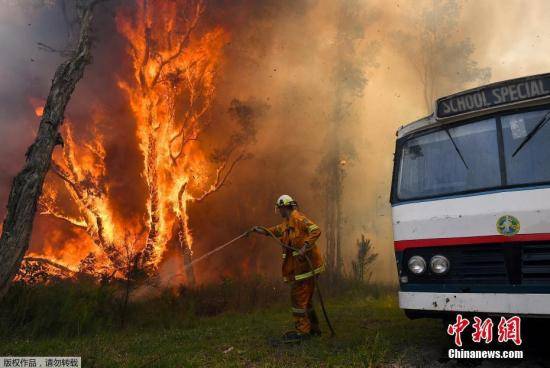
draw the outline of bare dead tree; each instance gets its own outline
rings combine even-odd
[[[9,288],[11,281],[19,269],[22,260],[28,248],[38,201],[42,191],[43,182],[50,167],[52,154],[54,147],[63,142],[58,130],[63,121],[65,110],[78,81],[82,78],[85,68],[91,61],[91,50],[92,46],[91,29],[95,6],[103,0],[77,1],[76,9],[80,25],[80,34],[77,44],[70,57],[58,67],[55,73],[35,140],[26,153],[26,162],[24,168],[14,179],[8,201],[6,217],[4,221],[0,241],[0,297],[3,297]]]

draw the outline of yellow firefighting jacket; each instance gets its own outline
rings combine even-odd
[[[298,252],[283,248],[283,260],[282,271],[284,282],[300,281],[311,277],[324,271],[323,259],[319,250],[315,243],[321,234],[319,227],[297,210],[293,210],[288,220],[286,218],[283,223],[268,229],[282,242],[294,248],[300,249],[305,246],[307,250],[305,253],[311,262],[311,266],[305,256],[300,256]]]

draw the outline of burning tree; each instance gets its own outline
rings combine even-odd
[[[210,195],[220,189],[239,161],[245,158],[245,153],[238,144],[231,144],[225,149],[217,150],[209,161],[199,143],[199,138],[207,126],[205,117],[214,99],[216,73],[221,61],[222,48],[229,36],[219,26],[198,37],[196,30],[205,9],[203,1],[175,1],[153,2],[143,0],[137,2],[135,16],[130,18],[120,13],[117,20],[120,31],[128,40],[134,68],[134,84],[121,81],[120,86],[127,91],[137,124],[137,131],[145,167],[144,175],[148,190],[147,208],[148,228],[146,247],[158,258],[167,243],[175,242],[183,252],[185,264],[190,264],[192,241],[187,210],[190,203],[202,201]],[[217,164],[213,181],[208,181],[213,162]],[[194,283],[192,268],[186,268],[189,283]]]
[[[102,253],[97,257],[95,253],[88,254],[83,261],[88,260],[89,264],[93,258],[94,274],[108,274],[115,270],[123,268],[123,256],[121,252],[121,246],[126,243],[125,239],[117,238],[117,233],[123,233],[115,224],[115,214],[111,211],[108,188],[106,184],[106,171],[104,162],[106,154],[103,144],[103,134],[92,127],[93,139],[78,145],[74,139],[70,122],[66,123],[63,128],[64,143],[63,150],[55,153],[51,169],[55,177],[49,177],[44,186],[44,192],[40,199],[40,214],[51,216],[85,232]],[[64,188],[76,210],[71,211],[64,206],[59,198],[61,194],[60,187]],[[148,258],[147,254],[143,254],[143,263],[147,263]],[[62,187],[58,184],[61,179]],[[90,267],[86,268],[91,271]]]
[[[151,274],[155,273],[165,251],[172,246],[177,246],[183,256],[184,266],[191,263],[193,239],[189,224],[188,208],[190,204],[203,201],[222,187],[239,162],[249,157],[246,146],[253,141],[256,132],[252,120],[247,118],[250,108],[236,99],[232,101],[228,111],[239,128],[220,144],[210,145],[206,132],[213,120],[210,114],[215,95],[215,82],[222,60],[222,49],[229,37],[221,27],[199,31],[199,22],[205,11],[203,1],[151,1],[143,0],[118,10],[116,20],[118,29],[128,42],[128,53],[131,59],[132,69],[128,76],[120,76],[118,85],[127,97],[135,120],[135,130],[143,160],[143,170],[141,174],[146,186],[144,226],[136,226],[114,212],[105,163],[107,152],[101,130],[91,126],[91,139],[81,142],[73,136],[71,125],[67,124],[64,130],[65,148],[56,156],[52,169],[53,174],[41,200],[41,214],[52,216],[84,232],[93,242],[98,252],[88,253],[86,268],[103,275],[111,273],[119,278],[128,280],[128,271]],[[193,284],[195,279],[192,267],[185,267],[187,282]],[[74,208],[68,208],[59,189],[64,188]],[[129,242],[128,231],[132,232],[133,241]]]

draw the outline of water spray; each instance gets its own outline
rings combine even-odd
[[[194,260],[189,264],[185,265],[184,269],[186,270],[192,267],[196,263],[206,258],[219,251],[241,239],[248,236],[254,230],[250,229],[245,232],[208,252]],[[313,277],[315,288],[317,291],[317,293],[323,314],[331,333],[331,337],[335,336],[335,331],[330,321],[324,302],[321,290],[317,281],[317,275],[314,274]],[[273,239],[281,246],[286,249],[290,250],[294,252],[300,249],[287,245],[282,242],[268,229],[262,226],[258,226],[258,228],[264,231],[269,237]],[[308,256],[305,254],[303,255],[308,263],[312,272],[314,268],[312,263]],[[179,273],[171,277],[172,278],[182,274]]]

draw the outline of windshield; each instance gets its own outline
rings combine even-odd
[[[550,182],[550,151],[545,143],[550,141],[550,124],[543,125],[517,153],[513,155],[516,150],[541,121],[549,110],[537,110],[487,119],[431,132],[408,140],[401,146],[400,163],[397,174],[396,193],[398,201],[449,195],[465,192],[485,190],[508,186]],[[499,143],[499,134],[503,137]]]
[[[442,130],[408,140],[403,146],[401,160],[401,171],[399,176],[398,197],[403,200],[419,197],[425,197],[496,186],[501,183],[499,164],[497,137],[495,120],[492,119],[448,129],[449,134]],[[450,137],[452,137],[459,151],[456,150]],[[458,152],[462,153],[465,162],[462,161]]]
[[[509,185],[531,183],[537,183],[550,181],[550,151],[548,144],[550,141],[550,130],[548,125],[543,125],[537,133],[533,136],[531,140],[522,147],[515,156],[512,156],[518,147],[527,136],[544,117],[548,110],[516,114],[502,117],[502,124],[505,156],[507,172],[507,181]]]

